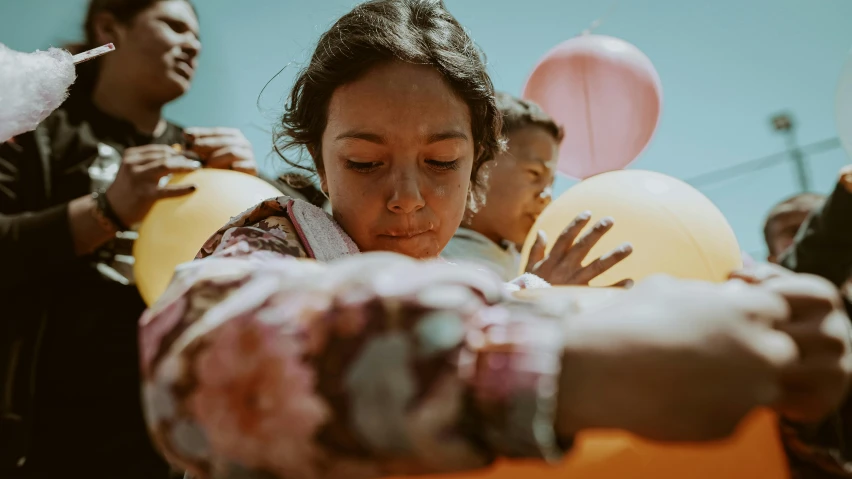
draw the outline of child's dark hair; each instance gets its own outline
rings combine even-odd
[[[85,39],[81,42],[65,46],[73,54],[79,53],[100,46],[96,44],[95,20],[101,13],[109,13],[119,22],[127,24],[133,21],[139,14],[158,3],[165,0],[90,0],[83,27]],[[70,94],[73,97],[89,96],[93,92],[97,78],[100,63],[100,59],[95,59],[77,66],[77,79],[72,87]],[[178,0],[187,2],[194,8],[191,0]]]
[[[564,129],[559,125],[535,103],[525,100],[503,92],[496,92],[497,104],[503,118],[502,134],[505,138],[512,132],[528,126],[533,126],[542,128],[552,135],[557,142],[561,142],[564,136]]]
[[[478,169],[503,146],[500,135],[501,117],[496,106],[493,85],[487,73],[484,59],[481,52],[459,23],[446,9],[442,0],[370,0],[359,5],[342,17],[320,38],[309,64],[298,75],[283,116],[274,136],[274,146],[279,155],[292,166],[314,171],[323,169],[321,138],[326,126],[328,105],[335,90],[341,86],[354,81],[373,67],[384,62],[397,61],[431,66],[438,70],[455,92],[469,106],[476,154],[472,175],[473,184],[479,184]],[[303,147],[312,155],[314,168],[289,159],[283,154],[287,149]]]

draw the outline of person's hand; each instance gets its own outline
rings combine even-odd
[[[839,182],[848,192],[852,193],[852,165],[845,165],[840,171],[840,175]]]
[[[193,171],[201,167],[199,162],[190,160],[180,155],[171,147],[164,145],[146,145],[140,147],[128,148],[123,156],[121,165],[114,181],[105,193],[112,208],[126,226],[130,226],[142,220],[157,200],[183,196],[196,190],[194,185],[172,185],[160,186],[160,180],[166,175]]]
[[[781,373],[797,361],[797,346],[788,335],[775,329],[789,318],[789,307],[782,297],[766,289],[741,282],[719,284],[655,277],[644,281],[609,302],[566,320],[566,345],[561,372],[557,431],[567,436],[585,429],[622,429],[650,439],[668,441],[699,441],[720,439],[729,436],[746,414],[756,407],[775,404],[781,396]]]
[[[232,128],[208,128],[196,127],[186,129],[184,133],[189,143],[189,149],[197,154],[201,159],[205,167],[221,169],[229,169],[257,175],[257,165],[254,157],[252,145],[240,130]]]
[[[591,250],[604,234],[610,230],[614,223],[612,218],[606,217],[597,222],[589,232],[577,239],[585,226],[590,222],[591,212],[584,212],[573,220],[557,239],[549,254],[545,257],[547,241],[543,232],[539,230],[537,238],[530,251],[526,270],[554,285],[585,285],[629,256],[633,252],[631,244],[625,244],[583,266],[582,263]],[[624,279],[613,286],[632,286],[632,280]]]
[[[731,277],[755,284],[784,298],[791,310],[791,321],[778,327],[779,331],[789,334],[798,347],[800,360],[784,371],[782,378],[783,394],[776,408],[784,417],[793,422],[803,424],[818,424],[840,406],[847,392],[852,371],[852,350],[850,322],[836,287],[828,281],[816,276],[793,273],[774,265],[760,265],[734,273]]]

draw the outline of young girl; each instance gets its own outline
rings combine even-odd
[[[788,368],[807,364],[808,356],[797,356],[797,332],[777,332],[775,325],[801,317],[811,336],[844,345],[830,354],[835,360],[849,356],[844,336],[818,326],[844,324],[834,289],[817,280],[791,275],[752,286],[740,281],[717,285],[661,279],[644,282],[592,314],[575,314],[565,301],[513,302],[503,282],[483,272],[429,260],[438,255],[458,228],[482,166],[499,150],[500,118],[489,76],[474,44],[439,0],[373,0],[354,7],[323,35],[308,66],[298,77],[283,119],[283,147],[305,146],[332,203],[333,217],[304,202],[281,198],[268,200],[234,219],[210,239],[195,261],[182,266],[164,297],[141,318],[141,356],[147,421],[154,440],[167,457],[197,477],[353,478],[454,471],[483,467],[499,456],[559,460],[576,432],[587,428],[621,428],[652,439],[699,440],[725,437],[754,406],[780,404],[788,415],[819,421],[833,409],[845,384],[846,370],[820,362],[819,371],[842,371],[832,382],[821,384],[819,405],[787,395],[781,380]],[[516,280],[515,288],[541,283],[536,277]],[[793,295],[810,298],[808,307],[786,300]]]

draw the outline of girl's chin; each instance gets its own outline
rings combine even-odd
[[[443,248],[440,245],[432,231],[412,237],[379,236],[373,246],[372,244],[369,250],[374,251],[383,251],[396,253],[420,260],[428,260],[438,258]]]

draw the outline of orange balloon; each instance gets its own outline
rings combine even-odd
[[[708,443],[658,443],[642,439],[621,431],[584,431],[576,436],[575,445],[561,464],[551,466],[538,461],[520,461],[500,460],[490,468],[458,474],[431,476],[442,479],[757,479],[790,479],[787,459],[781,443],[776,415],[768,410],[756,410],[742,422],[734,435],[723,441]],[[521,300],[536,300],[551,296],[572,298],[580,311],[589,310],[612,300],[625,291],[619,288],[604,288],[569,286],[522,290],[514,294]]]
[[[588,431],[578,435],[573,449],[561,464],[550,466],[540,462],[501,460],[488,469],[457,474],[431,476],[442,479],[757,479],[790,479],[786,455],[780,442],[775,413],[760,409],[745,420],[736,434],[726,441],[706,444],[663,444],[643,440],[626,433],[610,431]]]
[[[672,478],[688,477],[698,479],[724,478],[729,479],[748,479],[752,478],[785,479],[790,477],[788,462],[781,442],[776,415],[771,410],[757,410],[742,423],[737,433],[726,441],[710,444],[661,444],[635,439],[636,452],[647,461],[643,470],[648,471],[647,477]],[[652,470],[656,475],[651,476]]]
[[[158,201],[145,218],[139,229],[139,237],[134,246],[135,267],[134,272],[138,289],[145,302],[150,305],[163,293],[171,280],[176,267],[180,264],[193,260],[206,240],[234,216],[267,199],[280,196],[281,192],[270,184],[257,177],[234,171],[210,169],[201,169],[188,174],[175,175],[168,184],[192,184],[198,187],[196,191],[186,196]]]

